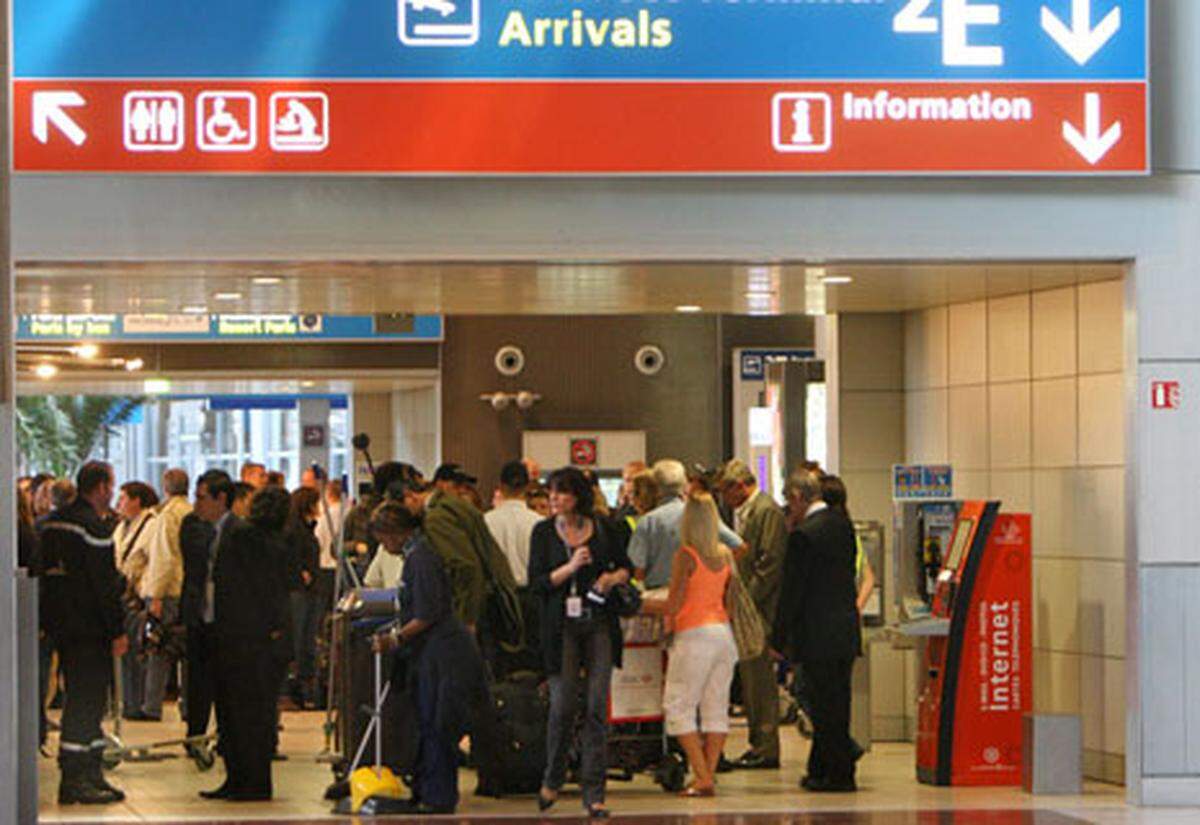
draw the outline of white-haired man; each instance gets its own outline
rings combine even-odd
[[[673,459],[663,459],[653,464],[652,471],[659,490],[659,505],[639,520],[629,545],[629,555],[634,564],[637,578],[643,581],[647,590],[665,587],[669,584],[673,557],[680,546],[679,528],[684,508],[683,496],[688,481],[683,463]],[[736,533],[723,524],[720,527],[720,541],[740,557],[744,550],[744,543]]]

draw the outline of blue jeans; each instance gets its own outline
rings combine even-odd
[[[601,620],[584,624],[567,620],[563,633],[563,660],[560,672],[550,677],[550,705],[547,739],[548,760],[543,785],[552,790],[559,790],[565,782],[567,759],[572,742],[580,688],[580,669],[586,670],[585,704],[581,748],[580,782],[585,807],[604,802],[607,767],[607,729],[608,701],[613,666],[612,645],[607,624]]]

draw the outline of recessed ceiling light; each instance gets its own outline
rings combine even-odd
[[[53,378],[58,375],[59,369],[53,364],[44,362],[36,365],[34,369],[35,374],[39,379],[48,380]]]
[[[260,286],[271,286],[280,284],[284,281],[282,278],[270,276],[263,276],[259,277],[252,278],[252,284]]]
[[[221,301],[234,301],[241,300],[243,296],[242,292],[231,291],[226,292],[219,292],[215,293],[214,298]]]
[[[849,276],[826,276],[820,279],[824,285],[843,285],[853,283],[853,277]]]
[[[145,364],[144,360],[141,358],[134,358],[126,361],[124,367],[127,371],[132,372],[138,371],[144,368]]]
[[[78,357],[85,360],[90,360],[96,358],[99,353],[99,347],[93,343],[85,343],[74,348],[74,354]]]
[[[674,308],[677,313],[683,313],[692,314],[702,312],[702,307],[697,305],[681,305]]]
[[[186,314],[206,314],[208,311],[207,306],[193,305],[182,307],[182,312]]]
[[[300,383],[301,388],[310,388],[315,387],[316,381],[306,380]]]
[[[159,395],[168,393],[171,389],[171,382],[166,379],[146,379],[143,383],[143,390],[146,395]]]

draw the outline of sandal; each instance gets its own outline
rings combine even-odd
[[[679,797],[690,798],[709,798],[715,796],[715,787],[701,787],[694,785],[690,785],[679,793]]]

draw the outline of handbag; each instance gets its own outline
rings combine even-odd
[[[731,562],[730,585],[732,589],[732,599],[730,619],[733,633],[738,652],[738,661],[746,661],[759,658],[766,648],[766,631],[761,614],[742,581],[735,564]]]
[[[618,617],[627,618],[638,615],[642,606],[642,595],[640,590],[635,586],[629,583],[621,583],[613,586],[608,593],[607,605]]]

